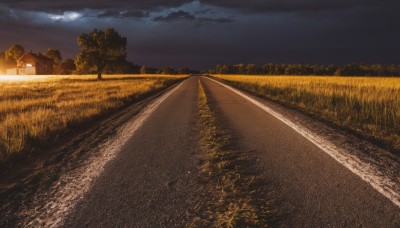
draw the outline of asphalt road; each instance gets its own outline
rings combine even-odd
[[[243,98],[210,80],[201,78],[209,97],[209,101],[213,103],[220,115],[227,123],[231,130],[237,134],[237,147],[246,151],[253,151],[260,159],[259,164],[263,168],[266,181],[275,185],[283,197],[281,207],[286,211],[285,224],[289,226],[323,227],[395,227],[400,225],[400,209],[357,176],[347,169],[305,138],[279,120],[249,102]]]
[[[196,120],[197,84],[197,78],[189,78],[169,98],[162,103],[143,125],[123,147],[121,151],[115,159],[109,162],[105,170],[75,209],[65,223],[65,227],[166,227],[181,226],[185,224],[189,200],[196,192],[195,185],[197,168],[192,158],[197,152],[197,135],[193,128]]]
[[[211,80],[201,77],[211,107],[221,120],[224,128],[234,136],[235,150],[253,153],[257,159],[257,164],[263,171],[265,183],[272,185],[276,193],[266,196],[279,198],[278,208],[282,213],[281,224],[288,226],[322,227],[400,227],[400,209],[361,179],[302,136],[282,122],[248,101]],[[198,171],[196,164],[197,153],[199,153],[198,134],[196,130],[198,82],[198,77],[191,77],[162,103],[125,145],[116,158],[108,163],[104,171],[66,219],[64,223],[66,227],[180,227],[186,224],[191,212],[193,199],[201,196],[196,178]]]

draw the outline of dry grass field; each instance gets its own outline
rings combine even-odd
[[[358,77],[344,77],[276,76],[218,75],[216,77],[234,86],[257,94],[267,98],[293,106],[341,126],[358,132],[365,136],[370,137],[391,146],[391,147],[400,152],[400,78],[380,78]]]
[[[99,116],[111,110],[119,108],[128,103],[146,96],[158,90],[162,89],[183,78],[183,76],[133,76],[105,76],[103,80],[96,80],[96,76],[0,76],[0,161],[4,161],[10,156],[22,151],[28,150],[36,143],[42,143],[51,138],[56,137],[71,125],[75,125]]]

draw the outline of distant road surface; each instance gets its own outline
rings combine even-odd
[[[199,80],[204,87],[211,107],[221,120],[225,128],[235,136],[235,149],[253,153],[257,159],[257,165],[262,169],[266,184],[272,185],[276,192],[265,198],[277,197],[278,210],[283,211],[278,223],[293,227],[400,227],[400,208],[351,171],[304,137],[278,119],[227,88],[205,77],[192,76],[184,82],[159,105],[127,141],[113,159],[106,164],[102,172],[87,191],[63,219],[63,225],[71,227],[184,227],[190,218],[192,200],[203,196],[198,187],[201,183],[197,180],[198,168],[196,161],[199,153],[198,136],[196,129],[198,85]]]

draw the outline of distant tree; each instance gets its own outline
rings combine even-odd
[[[326,69],[326,75],[332,75],[330,76],[334,75],[337,69],[337,68],[338,67],[333,64],[329,64]]]
[[[207,71],[200,72],[199,70],[190,69],[189,74],[195,75],[198,74],[206,74],[209,72]]]
[[[387,66],[385,69],[386,74],[385,72],[385,74],[388,76],[399,76],[400,74],[400,65],[389,65],[391,66]]]
[[[211,74],[249,74],[284,75],[320,75],[352,76],[400,76],[400,65],[369,64],[328,65],[327,66],[323,65],[295,64],[277,64],[267,63],[260,67],[256,65],[252,64],[221,65],[221,64],[215,66],[215,68],[208,71]]]
[[[229,72],[231,73],[236,74],[246,74],[246,65],[242,63],[238,64],[237,64],[233,66],[233,71]]]
[[[52,60],[53,60],[54,64],[58,64],[57,65],[61,64],[62,58],[62,56],[59,50],[51,48],[49,48],[44,54],[46,57]]]
[[[180,69],[179,67],[178,74],[185,74],[183,75],[187,74],[190,74],[190,69],[187,67],[181,67]]]
[[[257,69],[255,64],[247,64],[246,69],[247,74],[252,75],[257,73]]]
[[[0,73],[5,73],[5,54],[4,52],[0,52]]]
[[[272,63],[266,63],[268,64],[264,64],[262,67],[262,73],[268,75],[269,75],[273,74],[274,66]]]
[[[53,62],[53,73],[60,73],[61,69],[60,70],[60,65],[62,61],[62,57],[60,51],[56,49],[50,48],[43,54],[43,55],[52,60]]]
[[[124,60],[120,61],[112,61],[107,64],[104,69],[104,72],[110,74],[138,74],[140,71],[140,66],[136,65],[131,62]]]
[[[222,65],[217,65],[215,72],[216,70],[216,74],[232,74],[234,72],[233,67],[230,66],[226,64]]]
[[[346,64],[348,65],[341,66],[335,73],[335,75],[342,76],[360,76],[365,75],[364,72],[362,72],[361,66],[357,64]]]
[[[142,65],[144,66],[141,66],[140,70],[140,74],[149,74],[149,70],[147,66],[146,65]]]
[[[112,63],[120,63],[125,61],[126,56],[126,52],[127,38],[120,35],[115,29],[111,28],[107,28],[103,31],[95,29],[89,33],[85,33],[81,34],[78,38],[78,43],[81,48],[75,60],[75,64],[78,72],[94,71],[98,74],[98,79],[102,79],[102,73],[106,66]]]
[[[139,74],[140,72],[140,70],[141,66],[128,61],[127,61],[125,65],[125,73],[132,74]]]
[[[168,66],[165,67],[161,69],[160,69],[158,73],[161,74],[169,75],[172,74],[176,74],[177,72],[172,68]]]
[[[156,68],[151,67],[144,65],[145,66],[141,66],[139,70],[140,74],[153,74],[160,73],[158,69]]]
[[[222,67],[223,66],[219,64],[219,65],[216,66],[215,69],[211,70],[212,72],[212,74],[221,74]]]
[[[5,56],[6,60],[15,62],[16,63],[18,59],[19,59],[25,54],[25,50],[22,45],[17,44],[13,44],[5,53]]]
[[[63,74],[71,74],[76,70],[76,66],[75,65],[74,60],[67,58],[69,59],[67,59],[60,64],[60,72],[58,73]]]

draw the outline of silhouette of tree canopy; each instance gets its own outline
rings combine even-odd
[[[0,52],[0,71],[1,75],[3,73],[5,73],[5,54],[4,52]]]
[[[23,46],[18,44],[13,44],[5,53],[5,59],[8,61],[13,61],[15,64],[19,58],[20,59],[25,53],[25,50]]]
[[[104,69],[104,72],[110,74],[139,74],[140,72],[140,66],[138,65],[136,65],[131,62],[124,60],[120,60],[122,61],[113,61],[107,64]]]
[[[55,65],[57,65],[61,64],[62,58],[62,56],[59,50],[51,48],[49,48],[44,54],[47,58],[51,59]]]
[[[140,74],[156,74],[158,71],[158,69],[153,67],[149,67],[149,66],[144,65],[142,66],[141,66],[140,70]]]
[[[74,61],[74,60],[67,58],[69,59],[67,59],[61,63],[60,68],[60,72],[58,73],[63,74],[70,74],[74,73],[75,69],[76,71],[76,67]]]
[[[176,71],[176,70],[168,66],[166,66],[158,70],[158,74],[164,74],[169,75],[178,73]]]
[[[61,72],[60,65],[62,60],[62,56],[59,50],[51,48],[49,48],[43,55],[52,60],[53,62],[53,73],[57,74]]]
[[[336,65],[331,64],[326,66],[324,65],[296,64],[278,64],[268,63],[261,66],[258,66],[254,64],[238,64],[232,65],[222,64],[216,65],[214,69],[209,70],[209,73],[214,74],[246,74],[253,75],[251,74],[264,75],[310,75],[333,76],[400,76],[400,65],[371,64],[358,64]]]
[[[75,64],[79,73],[90,73],[94,72],[98,74],[98,79],[101,79],[103,71],[106,67],[115,64],[121,64],[122,62],[126,62],[126,52],[127,38],[120,35],[115,29],[111,28],[106,28],[104,31],[95,29],[89,33],[85,33],[81,34],[78,38],[78,43],[81,48],[75,60]]]
[[[190,69],[187,67],[182,67],[178,69],[178,74],[189,74],[190,73]]]

